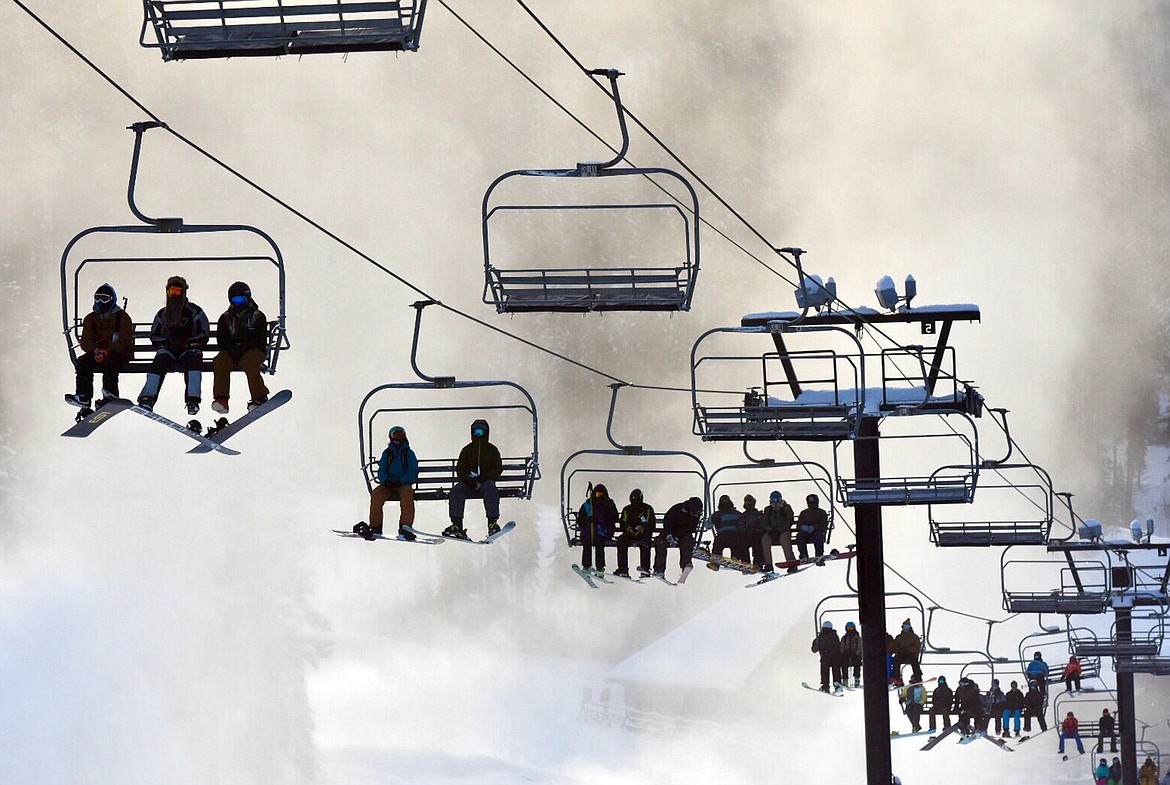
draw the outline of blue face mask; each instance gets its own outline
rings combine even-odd
[[[234,295],[229,298],[230,303],[234,305],[241,306],[247,304],[250,298],[246,295]]]

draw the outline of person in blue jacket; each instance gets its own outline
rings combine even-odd
[[[1028,680],[1036,682],[1042,696],[1046,696],[1049,675],[1050,669],[1047,663],[1042,658],[1041,652],[1036,651],[1032,660],[1025,669]]]
[[[418,459],[409,445],[405,428],[395,425],[389,431],[389,443],[379,459],[377,478],[379,483],[371,493],[368,529],[371,533],[370,540],[375,535],[381,535],[383,530],[383,505],[392,498],[397,498],[400,503],[399,539],[414,540],[416,536],[405,528],[413,525],[415,512],[414,495],[414,485],[418,477]],[[355,531],[364,524],[358,524]]]

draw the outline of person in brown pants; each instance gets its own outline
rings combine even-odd
[[[220,350],[213,360],[213,410],[221,415],[229,412],[230,377],[231,371],[243,371],[247,379],[251,396],[247,407],[250,411],[268,400],[268,391],[262,379],[262,367],[267,347],[267,318],[252,299],[250,289],[246,283],[238,281],[230,286],[228,291],[229,307],[220,317],[217,324],[217,336]]]
[[[379,484],[371,491],[368,525],[363,522],[355,525],[354,531],[371,540],[383,533],[383,505],[394,497],[400,501],[400,517],[398,538],[408,540],[417,539],[406,527],[413,526],[415,510],[413,485],[418,479],[418,463],[416,455],[410,447],[404,427],[395,425],[389,431],[390,442],[380,457],[377,476]]]

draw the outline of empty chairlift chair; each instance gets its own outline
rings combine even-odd
[[[978,496],[971,505],[942,507],[932,504],[928,507],[931,540],[941,547],[981,547],[1019,545],[1044,545],[1048,541],[1054,517],[1054,495],[1050,477],[1044,469],[1033,464],[995,464],[982,469]]]
[[[494,305],[498,313],[626,311],[682,311],[689,310],[699,267],[699,202],[693,186],[679,173],[661,167],[616,166],[623,161],[630,141],[617,85],[617,70],[593,70],[609,79],[622,135],[622,147],[614,158],[605,162],[585,162],[569,169],[526,169],[509,171],[495,179],[483,195],[482,224],[485,274],[484,302]],[[518,262],[504,259],[491,225],[509,215],[531,219],[551,215],[566,219],[604,218],[603,228],[567,241],[572,250],[588,249],[589,254],[597,252],[597,242],[615,237],[620,217],[634,214],[643,217],[666,215],[681,225],[682,250],[673,257],[642,260],[600,258],[584,266],[563,266],[550,257],[562,255],[563,249],[541,249],[536,241],[522,243],[525,258]],[[645,178],[656,194],[661,193],[661,201],[612,202],[574,201],[551,203],[497,203],[499,187],[518,178],[536,178],[547,183],[570,180],[583,181],[634,177]],[[680,195],[673,195],[663,183],[681,185]],[[640,251],[647,244],[642,237],[628,252]]]
[[[160,49],[164,61],[240,57],[264,57],[321,53],[343,53],[369,51],[417,51],[427,0],[142,0],[145,14],[139,42],[143,47]]]

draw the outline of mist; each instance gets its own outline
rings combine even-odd
[[[797,686],[817,676],[810,645],[819,600],[850,589],[836,566],[745,593],[740,580],[699,570],[686,585],[588,588],[572,573],[561,521],[558,470],[573,450],[604,447],[610,380],[435,307],[426,311],[418,353],[424,373],[519,382],[538,402],[542,477],[531,502],[504,501],[503,516],[519,528],[492,548],[352,542],[329,534],[367,516],[355,411],[376,385],[416,380],[409,364],[415,301],[421,298],[161,130],[145,138],[137,201],[146,214],[258,226],[277,239],[287,264],[289,349],[268,388],[294,390],[294,400],[232,441],[242,456],[186,456],[187,440],[128,415],[85,440],[60,439],[74,412],[60,400],[74,385],[59,321],[59,257],[69,238],[90,225],[132,223],[124,198],[133,137],[124,127],[145,118],[13,5],[5,7],[0,158],[10,186],[0,195],[0,513],[1,780],[5,782],[439,782],[732,781],[763,776],[856,779],[864,767],[861,717]],[[1116,490],[1159,482],[1139,469],[1165,387],[1165,216],[1166,10],[1162,5],[716,2],[604,3],[533,3],[533,8],[589,67],[620,67],[625,104],[776,246],[803,246],[806,270],[835,278],[847,304],[871,306],[878,277],[915,275],[921,304],[967,302],[981,306],[982,323],[955,325],[958,373],[1011,413],[1013,437],[1089,517],[1148,515]],[[32,8],[175,129],[443,303],[625,381],[687,388],[691,344],[709,327],[737,325],[742,313],[791,309],[794,273],[703,191],[703,217],[788,277],[783,280],[705,228],[696,298],[689,314],[497,315],[484,303],[480,203],[488,183],[507,170],[609,159],[609,151],[525,83],[436,2],[430,5],[418,53],[167,63],[137,44],[139,11],[70,0]],[[887,548],[889,591],[910,591],[964,612],[1000,618],[999,553],[931,549],[921,509],[888,511]],[[619,140],[612,106],[515,5],[467,2],[451,5],[614,146]],[[739,447],[703,444],[692,434],[688,394],[661,390],[623,390],[613,428],[620,442],[696,452],[709,468],[744,461]],[[589,254],[604,241],[678,251],[674,227],[623,225],[601,239],[511,238],[515,252]],[[107,273],[139,322],[161,307],[166,268]],[[437,423],[404,422],[420,455],[457,454],[471,420]],[[634,734],[591,715],[603,688],[665,724]],[[190,296],[215,320],[234,272],[189,268]],[[634,128],[628,159],[641,166],[679,166]],[[985,625],[952,620],[939,629],[954,648],[982,645]],[[978,782],[1002,781],[1001,760],[982,767],[929,762]],[[441,503],[420,503],[417,527],[436,532],[448,523]],[[180,378],[166,381],[157,411],[181,417]],[[270,318],[277,306],[264,273],[243,271]],[[666,485],[647,498],[661,513],[693,491]],[[1020,622],[993,643],[1013,653],[1031,622]],[[833,464],[828,447],[794,445],[801,459]],[[851,513],[841,509],[833,545],[848,544]],[[520,438],[501,417],[492,436],[522,447]],[[483,534],[482,508],[468,503],[471,534]],[[927,765],[897,751],[900,776]],[[765,445],[758,454],[792,461],[786,445]],[[142,377],[123,375],[122,395],[136,396]],[[1118,454],[1129,469],[1104,472],[1103,457]],[[619,478],[609,488],[620,503],[634,484]],[[234,374],[233,406],[243,405],[246,384]],[[1150,707],[1166,688],[1148,685]]]

